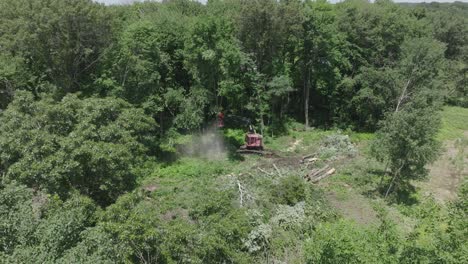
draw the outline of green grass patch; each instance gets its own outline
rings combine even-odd
[[[265,144],[266,148],[271,149],[276,151],[280,151],[285,152],[296,143],[297,145],[294,152],[301,152],[300,150],[307,152],[310,149],[315,147],[319,145],[321,141],[325,136],[330,135],[336,132],[332,130],[328,130],[313,129],[308,131],[301,131],[291,130],[288,135],[281,136],[277,137],[265,137]]]
[[[451,140],[459,138],[463,138],[465,131],[468,131],[468,108],[457,107],[451,106],[445,106],[442,112],[442,126],[440,130],[437,138],[440,140]]]
[[[198,158],[181,158],[175,162],[168,165],[163,165],[155,169],[151,176],[156,177],[161,177],[184,178],[194,178],[224,174],[225,173],[229,173],[237,162],[225,160],[210,160]]]
[[[364,141],[369,141],[374,139],[375,137],[375,133],[365,133],[349,131],[351,132],[347,133],[349,132],[344,133],[349,135],[352,142],[354,143],[358,143]]]

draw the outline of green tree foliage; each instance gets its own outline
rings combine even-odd
[[[457,60],[464,54],[466,55],[468,28],[466,27],[467,19],[463,11],[454,7],[447,9],[442,9],[432,12],[428,12],[425,18],[430,21],[431,26],[430,29],[436,39],[447,44],[447,48],[445,52],[446,57],[449,59]]]
[[[438,144],[434,139],[439,125],[438,110],[442,102],[467,106],[468,9],[466,4],[399,4],[386,0],[348,0],[335,4],[320,0],[211,0],[204,4],[190,0],[148,1],[118,6],[106,6],[91,0],[0,0],[0,218],[0,259],[7,263],[248,263],[258,262],[313,263],[466,263],[466,185],[461,191],[459,200],[445,207],[429,201],[414,207],[415,225],[408,235],[399,232],[385,216],[379,216],[380,226],[364,228],[341,219],[324,203],[322,195],[296,175],[256,177],[244,172],[213,179],[212,174],[228,174],[230,167],[225,163],[185,160],[163,165],[158,161],[171,160],[178,144],[212,123],[221,109],[226,115],[226,137],[236,145],[243,143],[244,120],[250,120],[265,135],[279,135],[290,119],[304,121],[305,126],[338,127],[377,132],[371,153],[388,168],[381,180],[386,192],[407,190],[412,180],[425,177],[427,165],[437,157]],[[156,183],[152,191],[135,187],[149,169],[166,185],[160,190]]]
[[[446,44],[446,48],[445,55],[448,60],[448,67],[446,70],[449,76],[447,82],[450,85],[448,99],[451,103],[467,107],[468,90],[467,75],[468,67],[467,63],[468,59],[468,27],[466,26],[468,22],[466,14],[461,10],[454,7],[447,9],[443,9],[431,12],[427,15],[426,21],[429,20],[431,25],[431,29],[434,37],[438,40]]]
[[[243,44],[243,46],[248,53],[252,53],[258,72],[271,76],[275,73],[276,60],[278,59],[280,49],[285,36],[280,35],[282,26],[279,13],[279,7],[276,3],[276,1],[268,0],[260,0],[258,1],[247,1],[241,2],[242,4],[241,17],[239,17],[239,38]]]
[[[367,1],[355,0],[345,1],[337,5],[338,19],[337,21],[339,29],[346,35],[350,47],[348,56],[352,58],[352,66],[351,71],[356,72],[362,66],[373,65],[379,67],[398,58],[400,47],[406,36],[411,36],[410,28],[411,22],[409,18],[401,7],[389,1],[376,1],[375,5],[370,5]]]
[[[5,59],[12,58],[20,63],[16,73],[6,80],[17,88],[25,89],[35,92],[53,89],[62,94],[67,92],[83,90],[90,81],[96,70],[103,51],[107,47],[110,36],[110,20],[104,7],[90,0],[67,1],[63,0],[44,1],[34,0],[30,1],[0,1],[0,29],[2,36],[0,43],[1,64],[8,63]],[[23,70],[19,70],[20,67],[32,76],[21,82],[15,82],[22,74]]]
[[[95,214],[97,206],[88,198],[74,194],[64,203],[56,197],[51,197],[43,193],[34,191],[16,183],[12,183],[1,187],[0,192],[0,209],[1,213],[0,220],[2,238],[0,244],[0,255],[5,256],[2,260],[6,263],[46,262],[54,263],[62,256],[66,255],[68,250],[74,247],[80,242],[82,234],[87,228],[95,224],[96,220]]]
[[[446,208],[438,204],[433,200],[425,201],[418,209],[415,213],[420,220],[411,234],[409,234],[409,238],[401,254],[400,259],[401,262],[412,262],[416,259],[422,262],[431,263],[438,263],[442,262],[449,263],[464,263],[468,260],[467,255],[468,250],[467,243],[467,223],[466,219],[468,211],[467,200],[467,184],[465,180],[459,191],[459,199],[453,202]]]
[[[386,88],[393,86],[391,78],[398,78],[397,74],[386,71],[400,61],[402,46],[405,39],[410,43],[409,39],[427,34],[418,28],[411,28],[416,23],[408,16],[403,8],[388,1],[378,1],[373,6],[364,1],[346,1],[337,5],[338,18],[337,22],[339,30],[346,36],[346,48],[343,52],[350,62],[349,66],[341,71],[344,77],[337,87],[335,109],[335,120],[351,125],[360,130],[375,130],[378,121],[382,119],[382,114],[387,111],[388,97],[395,88]],[[431,66],[428,70],[436,68]]]
[[[440,70],[431,66],[439,64],[443,61],[443,47],[437,42],[431,42],[426,39],[415,39],[404,43],[402,50],[402,57],[396,68],[390,70],[392,74],[387,74],[383,76],[393,78],[384,82],[393,86],[393,95],[389,95],[384,101],[392,103],[377,135],[377,140],[374,145],[373,152],[378,159],[387,163],[392,174],[392,181],[386,193],[387,196],[394,184],[399,187],[409,179],[420,178],[426,175],[425,166],[437,157],[438,144],[435,139],[440,123],[437,112],[437,108],[440,104],[440,84],[438,80]]]
[[[5,174],[7,180],[16,180],[30,187],[37,188],[66,197],[74,188],[87,195],[102,204],[108,204],[117,198],[123,191],[131,189],[135,181],[135,175],[132,171],[132,166],[138,162],[151,144],[155,122],[142,111],[119,99],[101,99],[91,98],[82,100],[73,95],[64,97],[59,103],[48,99],[35,101],[30,93],[17,93],[15,99],[0,118],[0,168]]]
[[[19,87],[26,87],[28,83],[33,77],[27,70],[25,67],[24,60],[18,57],[13,57],[10,55],[0,53],[0,110],[5,109],[11,101],[13,99],[15,90]]]
[[[148,21],[138,21],[128,26],[120,38],[116,48],[110,52],[116,53],[111,55],[113,66],[111,66],[112,76],[112,80],[101,80],[104,89],[114,88],[109,93],[124,98],[128,101],[135,104],[141,104],[147,101],[157,99],[157,95],[161,96],[161,88],[159,83],[161,79],[161,75],[159,73],[163,67],[167,67],[159,49],[158,31],[156,27]],[[151,109],[156,115],[158,109]]]
[[[444,58],[443,56],[444,48],[442,44],[427,38],[419,38],[415,39],[410,39],[401,44],[401,58],[396,62],[394,66],[389,66],[378,69],[370,67],[364,67],[360,75],[356,79],[362,87],[353,98],[352,102],[354,110],[358,115],[362,117],[360,122],[364,127],[373,129],[386,112],[397,112],[407,103],[417,100],[430,100],[429,104],[437,103],[442,98],[438,98],[441,94],[443,87],[442,81],[443,77]]]
[[[407,191],[408,184],[410,179],[420,179],[427,175],[427,170],[425,166],[435,160],[438,154],[439,144],[435,139],[440,123],[436,109],[429,107],[423,107],[415,109],[409,109],[389,114],[383,122],[381,127],[377,134],[377,138],[374,144],[373,152],[377,159],[386,163],[391,172],[392,179],[388,188],[385,194],[386,197],[394,186],[400,191]]]
[[[240,68],[242,56],[239,45],[233,34],[233,28],[232,23],[222,17],[201,17],[193,24],[189,39],[186,45],[186,54],[187,65],[196,79],[203,87],[209,91],[213,100],[210,100],[212,105],[219,105],[220,83],[229,80],[232,71],[236,72]]]
[[[326,117],[321,120],[329,121],[331,108],[328,106],[335,92],[332,87],[336,87],[341,78],[340,68],[345,68],[349,66],[346,58],[343,53],[345,50],[344,35],[338,31],[337,24],[335,23],[336,15],[332,5],[324,1],[307,2],[304,13],[305,18],[302,25],[303,29],[303,36],[300,42],[298,56],[302,62],[300,64],[302,73],[304,104],[304,114],[305,126],[309,127],[309,108],[313,99],[314,110],[322,109],[320,111]],[[317,110],[316,118],[321,118]]]
[[[292,206],[301,201],[304,201],[306,193],[306,187],[304,181],[300,177],[293,175],[287,176],[281,179],[278,185],[272,190],[272,194],[275,201],[279,204],[286,204]]]
[[[249,263],[247,254],[243,250],[243,239],[249,230],[249,225],[245,213],[232,205],[232,192],[222,192],[211,187],[199,187],[206,190],[190,200],[191,208],[187,210],[182,208],[165,211],[163,207],[158,207],[142,193],[134,193],[123,196],[113,205],[108,208],[100,225],[122,247],[117,257],[133,262],[166,263],[192,262],[197,263],[215,263],[226,261],[233,263]]]
[[[300,11],[301,7],[297,1],[289,1],[278,4],[276,1],[266,0],[260,1],[240,1],[241,5],[241,14],[238,18],[238,36],[246,53],[251,54],[254,63],[252,75],[254,84],[252,85],[253,91],[250,95],[252,99],[249,108],[256,113],[256,119],[261,126],[262,130],[267,122],[271,124],[281,118],[284,111],[284,105],[285,97],[293,90],[291,86],[291,69],[290,65],[295,58],[286,59],[285,55],[294,56],[294,50],[293,46],[299,33],[300,24],[302,15]],[[287,37],[291,34],[291,38]]]
[[[1,215],[0,213],[1,229],[0,252],[3,254],[11,254],[18,245],[27,243],[29,237],[33,234],[35,229],[39,223],[39,219],[36,218],[36,215],[40,216],[42,214],[40,206],[33,207],[33,192],[24,186],[13,184],[5,186],[1,186],[0,197],[1,204],[0,202]]]
[[[360,227],[349,221],[341,220],[335,223],[319,225],[313,234],[312,238],[306,241],[306,259],[307,263],[397,263],[397,256],[392,248],[397,246],[390,243],[397,243],[400,241],[390,241],[386,240],[388,234],[394,235],[395,230],[390,227],[381,227],[386,229],[386,234],[381,230],[367,229]]]

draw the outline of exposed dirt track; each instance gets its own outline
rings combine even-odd
[[[345,199],[340,199],[335,192],[331,192],[326,195],[329,201],[334,207],[338,209],[341,214],[346,218],[353,220],[359,224],[366,225],[376,224],[378,222],[377,215],[375,211],[367,199],[361,195],[351,192],[348,193],[348,197]]]
[[[445,143],[443,152],[439,159],[429,167],[430,171],[428,181],[421,184],[422,187],[425,194],[432,194],[437,201],[446,202],[456,199],[458,188],[461,184],[464,177],[468,176],[468,158],[467,156],[468,150],[466,146],[464,148],[464,152],[461,150],[462,146],[457,146],[456,141],[452,140]],[[456,165],[456,160],[459,159],[458,163],[461,163],[461,167]],[[465,138],[468,138],[468,130],[465,133]]]

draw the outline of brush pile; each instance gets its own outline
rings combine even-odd
[[[357,153],[357,149],[351,141],[348,135],[336,134],[325,137],[320,147],[316,153],[305,156],[299,161],[310,171],[303,176],[306,180],[312,183],[316,183],[323,179],[332,175],[337,171],[330,164],[342,158],[355,156]]]

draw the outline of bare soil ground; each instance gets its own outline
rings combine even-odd
[[[299,140],[296,140],[287,148],[287,152],[294,152],[297,148],[302,142],[302,139],[297,139]]]
[[[462,184],[463,178],[468,176],[468,158],[466,154],[468,149],[465,145],[463,153],[460,149],[464,146],[456,146],[456,140],[446,141],[444,145],[444,151],[437,161],[430,166],[429,180],[420,184],[424,194],[432,194],[436,200],[444,203],[456,199],[458,187]],[[457,159],[464,164],[455,165]],[[468,138],[468,131],[464,131],[465,138]]]
[[[369,225],[378,223],[378,219],[375,211],[371,205],[368,199],[361,195],[350,191],[345,199],[340,198],[338,194],[332,191],[326,194],[329,202],[346,218],[353,220],[359,224],[365,225]]]

